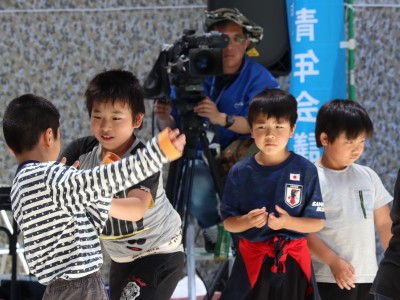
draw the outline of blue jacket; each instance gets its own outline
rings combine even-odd
[[[216,103],[218,110],[224,113],[247,118],[251,100],[258,94],[265,89],[279,88],[279,85],[275,79],[265,67],[252,60],[246,55],[245,56],[244,61],[239,73],[235,80],[230,85],[219,90],[216,89],[215,84],[215,77],[207,77],[203,85],[206,95]],[[217,126],[217,131],[218,141],[221,145],[221,148],[224,149],[234,140],[240,137],[244,137],[244,135],[238,134],[221,126]]]
[[[218,110],[224,113],[247,118],[250,102],[256,95],[265,89],[279,88],[279,84],[276,80],[266,68],[258,63],[252,60],[246,55],[245,55],[243,63],[239,72],[234,80],[227,86],[222,87],[219,91],[216,85],[216,76],[206,77],[203,86],[205,94],[216,103]],[[223,151],[232,141],[240,137],[247,137],[247,135],[238,134],[234,132],[217,125],[217,134],[214,140],[220,144]],[[178,127],[180,123],[180,118],[175,108],[172,113]]]

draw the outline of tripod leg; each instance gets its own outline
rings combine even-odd
[[[227,260],[220,265],[214,277],[210,287],[208,289],[207,295],[205,296],[203,300],[211,300],[217,288],[218,284],[222,278],[226,275],[229,269],[230,260]]]
[[[219,199],[221,199],[223,191],[223,187],[221,182],[220,180],[220,176],[218,175],[218,171],[215,160],[210,150],[205,130],[200,133],[200,140],[202,145],[203,153],[204,153],[207,160],[208,166],[210,170],[214,183]]]
[[[202,144],[204,154],[207,160],[210,171],[212,176],[219,200],[222,198],[223,188],[222,183],[218,174],[218,171],[215,160],[210,150],[209,145],[206,134],[204,131],[200,133],[200,140]],[[224,262],[219,266],[215,275],[213,278],[212,283],[208,290],[207,294],[204,300],[212,299],[218,285],[223,278],[228,275],[229,264],[229,260]]]
[[[174,206],[177,210],[181,217],[183,234],[183,243],[187,257],[187,262],[188,292],[189,300],[196,300],[196,278],[195,241],[194,218],[189,215],[189,211],[190,199],[192,192],[193,181],[195,168],[195,157],[188,156],[190,158],[184,157],[179,160],[181,167],[174,166],[173,172],[171,174],[171,168],[168,177],[168,181],[167,185],[170,191],[176,191],[173,193],[167,193],[168,197],[177,201]],[[216,164],[208,146],[208,141],[205,132],[201,131],[199,137],[202,144],[213,179],[216,190],[219,198],[222,196],[222,185],[217,174]],[[226,273],[228,263],[220,265],[213,282],[211,293],[207,293],[211,299],[219,282]]]
[[[181,183],[182,167],[183,169],[184,158],[182,158],[178,160],[170,163],[167,180],[165,191],[168,198],[176,210],[179,204],[178,198],[179,192],[179,188]]]
[[[186,244],[186,232],[187,227],[189,218],[189,213],[190,197],[191,197],[193,181],[195,165],[195,159],[187,159],[186,162],[184,172],[182,173],[183,179],[182,185],[183,189],[181,191],[180,198],[180,202],[181,206],[179,210],[182,222],[183,233],[183,237],[184,241],[183,240],[184,247]]]

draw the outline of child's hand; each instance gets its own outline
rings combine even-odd
[[[354,275],[355,275],[355,269],[350,263],[343,259],[339,257],[337,257],[337,258],[333,263],[329,265],[332,273],[338,285],[341,289],[345,289],[350,290],[351,288],[355,288],[355,284],[354,284],[356,279]]]
[[[186,143],[186,139],[185,134],[180,134],[179,129],[174,129],[169,132],[168,136],[174,146],[179,152],[183,152],[184,147]]]
[[[249,212],[246,216],[247,220],[252,226],[253,227],[260,228],[266,225],[268,217],[268,214],[265,207],[264,207],[260,209],[255,209]]]
[[[106,165],[121,160],[121,158],[119,156],[112,152],[108,151],[104,156],[101,162],[102,165]]]
[[[60,163],[64,164],[64,166],[67,161],[67,158],[66,157],[62,157],[62,160],[61,158]],[[77,161],[75,161],[73,165],[71,166],[78,169],[79,163],[78,159]]]
[[[267,226],[274,230],[277,230],[285,228],[286,223],[290,217],[290,216],[285,210],[281,208],[277,205],[275,205],[275,208],[279,215],[280,216],[275,216],[275,214],[273,212],[269,214]]]

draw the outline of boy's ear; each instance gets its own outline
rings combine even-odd
[[[323,131],[320,135],[320,141],[322,145],[323,146],[327,146],[329,144],[329,140],[328,135],[324,132]]]
[[[7,145],[6,146],[11,155],[15,157],[15,154],[13,150]]]
[[[47,128],[42,134],[41,139],[44,144],[46,147],[50,146],[53,141],[54,143],[54,136],[53,132],[51,128]]]
[[[253,131],[253,127],[249,125],[250,132],[251,138],[253,138],[254,140]]]
[[[290,138],[292,138],[294,134],[296,128],[296,124],[294,124],[294,125],[291,129]]]
[[[141,126],[144,116],[144,114],[143,113],[139,113],[135,115],[134,122],[134,127],[137,128]]]

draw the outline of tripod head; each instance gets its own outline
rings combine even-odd
[[[176,107],[179,114],[181,118],[181,132],[186,135],[186,144],[184,152],[182,157],[189,158],[196,158],[198,141],[200,136],[201,132],[205,130],[205,124],[202,117],[199,117],[193,110],[194,106],[205,97],[204,91],[200,83],[195,85],[183,86],[175,90],[176,100],[172,102]]]
[[[196,158],[197,154],[197,146],[201,130],[203,130],[204,122],[203,124],[202,119],[193,112],[189,112],[182,115],[182,126],[181,130],[186,136],[186,143],[185,148],[183,153],[183,157],[188,158]]]

